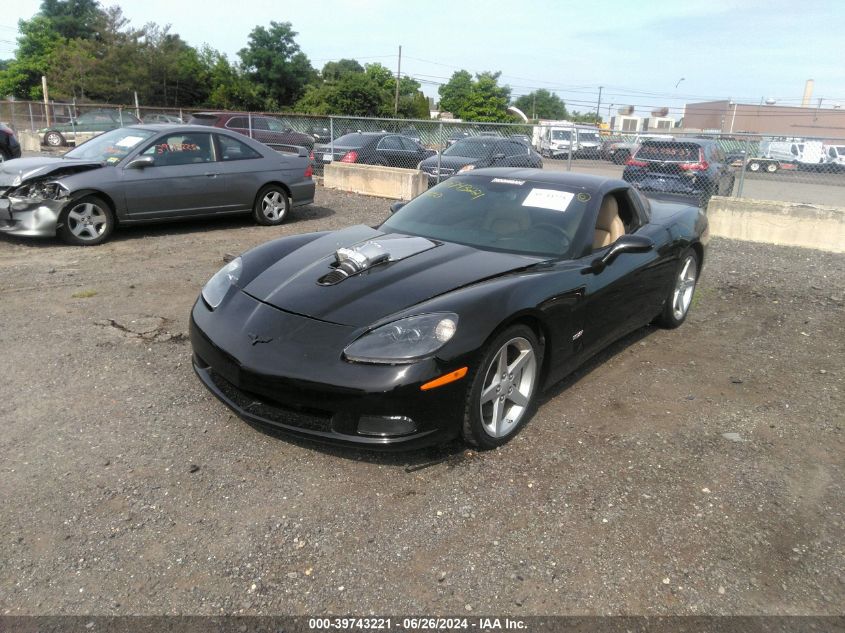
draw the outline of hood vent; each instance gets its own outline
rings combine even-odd
[[[350,277],[383,263],[397,261],[435,247],[436,243],[424,238],[399,236],[372,240],[350,247],[344,247],[337,250],[335,254],[335,261],[332,265],[333,270],[319,278],[317,284],[326,286],[334,285]]]

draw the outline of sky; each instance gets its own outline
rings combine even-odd
[[[721,99],[753,104],[769,98],[781,105],[800,105],[806,79],[815,79],[812,105],[845,107],[845,0],[735,0],[663,1],[597,0],[586,2],[555,0],[512,2],[499,1],[403,2],[399,0],[240,0],[236,3],[212,0],[202,3],[167,0],[100,0],[103,6],[119,4],[134,27],[150,22],[166,25],[195,47],[206,43],[235,60],[255,25],[269,25],[270,21],[291,22],[301,48],[317,70],[332,59],[355,58],[363,64],[377,62],[395,70],[402,45],[401,72],[420,81],[426,95],[437,97],[437,89],[459,68],[472,72],[501,71],[500,82],[510,86],[515,97],[543,87],[560,95],[570,110],[595,111],[602,86],[600,114],[605,118],[621,106],[634,105],[641,114],[666,106],[676,118],[681,116],[684,103]],[[29,19],[39,8],[41,0],[17,0],[0,14],[0,59],[13,56],[18,18]]]

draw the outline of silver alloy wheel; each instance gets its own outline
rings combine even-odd
[[[46,144],[52,147],[58,147],[62,145],[62,137],[59,133],[55,132],[48,132],[45,138]]]
[[[517,426],[528,408],[535,384],[537,373],[537,362],[534,350],[529,341],[522,337],[516,337],[506,342],[498,351],[487,368],[480,395],[479,410],[482,426],[487,434],[495,438],[501,438],[510,434]]]
[[[270,190],[263,198],[261,204],[261,210],[263,215],[268,219],[275,222],[280,220],[284,215],[286,211],[286,201],[283,193],[277,190]]]
[[[679,321],[684,318],[690,307],[697,279],[697,264],[694,256],[688,256],[685,261],[680,273],[677,278],[673,296],[672,310],[674,318]]]
[[[107,211],[95,204],[86,202],[75,206],[67,213],[67,224],[70,231],[74,236],[81,240],[86,241],[97,239],[103,234],[107,227],[108,219]]]

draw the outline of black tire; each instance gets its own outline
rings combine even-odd
[[[778,171],[780,165],[776,162],[771,162],[765,165],[765,171],[768,173],[772,174]]]
[[[64,136],[59,132],[55,130],[50,130],[44,134],[44,144],[50,147],[59,147],[66,146],[67,142]]]
[[[95,246],[108,240],[115,227],[115,218],[114,213],[109,204],[102,199],[94,195],[88,195],[69,202],[60,214],[57,232],[60,238],[68,244],[79,246]]]
[[[465,442],[482,449],[492,449],[504,444],[517,434],[530,418],[534,411],[540,384],[544,349],[533,330],[526,325],[518,324],[505,329],[489,341],[475,370],[473,380],[466,397],[462,431]],[[499,376],[502,354],[512,369],[519,358],[523,360],[516,371]],[[482,398],[485,387],[492,397],[482,404]],[[518,398],[518,402],[510,398]]]
[[[746,166],[746,170],[752,172],[757,172],[761,171],[761,164],[757,161],[753,160],[748,162]]]
[[[2,148],[0,148],[0,163],[4,162],[11,159],[11,154],[6,150]]]
[[[672,281],[672,285],[667,296],[662,310],[656,320],[657,324],[668,329],[678,328],[686,319],[690,310],[700,270],[699,259],[694,249],[688,249],[681,256]],[[692,266],[691,272],[686,266]]]
[[[287,192],[280,185],[271,184],[265,186],[261,189],[256,197],[253,210],[253,217],[258,224],[269,226],[274,226],[282,224],[287,218],[291,205]]]

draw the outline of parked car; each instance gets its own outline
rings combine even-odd
[[[43,139],[43,144],[52,147],[67,146],[70,142],[75,143],[77,133],[100,133],[126,126],[140,124],[140,119],[130,112],[122,109],[96,109],[84,113],[66,123],[56,123],[39,131]]]
[[[634,137],[627,140],[605,141],[602,145],[600,151],[602,158],[609,160],[615,164],[624,164],[645,140],[657,139],[668,140],[673,140],[673,137],[664,135],[638,133]]]
[[[519,141],[490,136],[478,136],[461,140],[445,149],[439,159],[436,154],[420,163],[419,168],[427,175],[430,186],[448,178],[455,174],[489,166],[504,167],[542,168],[543,162],[539,154],[530,147]]]
[[[530,147],[531,145],[531,139],[528,135],[524,134],[512,134],[507,137],[513,140],[516,140],[525,144]]]
[[[512,439],[529,419],[544,387],[552,386],[612,342],[656,320],[668,329],[680,326],[688,315],[699,272],[706,261],[707,217],[696,206],[647,200],[627,183],[606,177],[518,168],[479,170],[459,175],[404,205],[394,202],[392,216],[377,228],[361,225],[333,232],[292,235],[262,245],[231,261],[206,283],[191,312],[190,334],[195,372],[208,389],[241,418],[315,440],[372,448],[411,448],[462,436],[466,442],[489,450]]]
[[[321,126],[311,126],[307,129],[306,133],[314,139],[315,143],[327,143],[331,141],[331,131],[329,127]]]
[[[197,112],[192,115],[188,123],[194,125],[204,125],[228,129],[253,138],[274,149],[288,149],[299,146],[307,148],[310,152],[314,145],[314,136],[294,131],[283,122],[275,118],[263,115],[252,115],[248,113],[228,112]]]
[[[21,146],[12,128],[0,122],[0,162],[21,157]]]
[[[250,212],[260,225],[277,225],[285,220],[291,207],[313,202],[315,189],[307,150],[284,154],[233,132],[198,126],[156,124],[132,126],[104,133],[73,149],[61,157],[40,157],[9,160],[0,164],[0,232],[14,235],[44,237],[56,235],[73,245],[95,245],[107,240],[117,225]]]
[[[322,170],[323,166],[334,161],[414,169],[424,159],[436,153],[432,150],[427,149],[409,137],[396,134],[379,132],[371,133],[354,132],[335,139],[333,144],[317,146],[314,153],[318,172]]]
[[[179,116],[165,113],[148,113],[143,118],[143,123],[162,123],[183,124],[184,122]]]
[[[623,179],[643,191],[678,194],[696,198],[701,206],[705,208],[712,195],[731,195],[736,177],[728,164],[724,153],[715,140],[705,139],[685,138],[676,140],[646,140],[627,162],[623,174]]]

